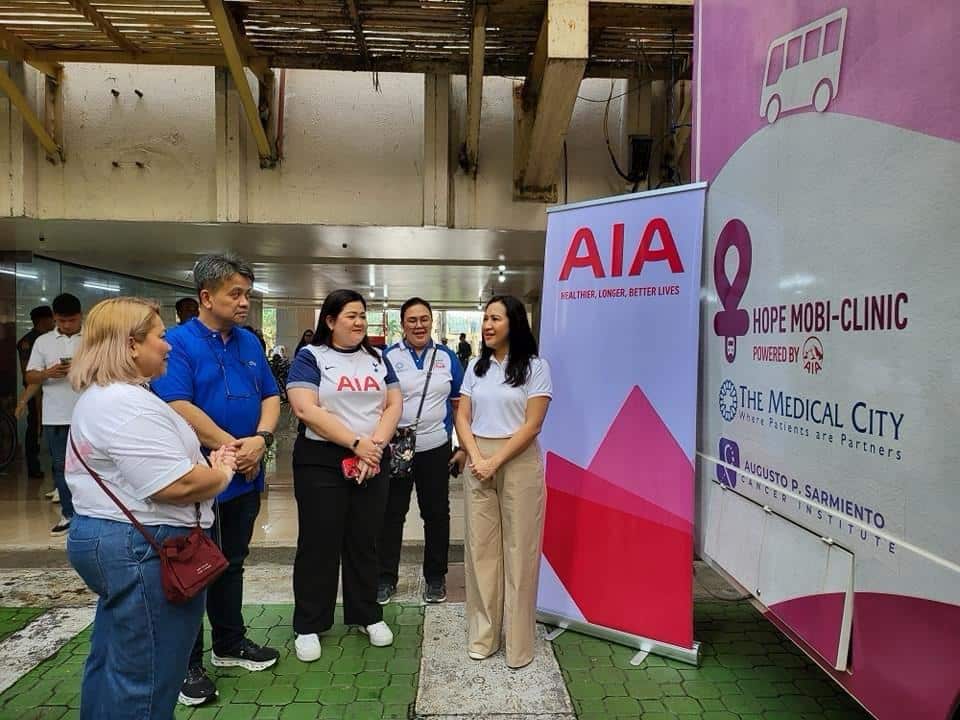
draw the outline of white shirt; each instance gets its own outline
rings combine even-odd
[[[62,358],[73,358],[81,343],[82,331],[70,336],[65,335],[56,329],[38,337],[34,344],[26,369],[28,371],[41,371],[59,364]],[[42,384],[42,420],[44,425],[70,425],[71,417],[78,395],[72,388],[68,378],[47,379]]]
[[[452,429],[452,399],[459,398],[459,389],[462,372],[459,360],[449,348],[431,343],[424,351],[422,357],[416,358],[411,347],[402,341],[384,350],[384,356],[391,364],[398,378],[403,398],[403,409],[399,427],[411,427],[416,421],[418,408],[423,397],[423,409],[417,427],[416,452],[422,452],[435,449],[449,442]],[[425,399],[423,395],[424,385],[432,363],[433,368]],[[433,362],[434,352],[437,358]]]
[[[307,388],[317,393],[319,405],[335,416],[356,434],[364,436],[371,435],[379,422],[385,407],[387,390],[398,388],[397,378],[389,362],[377,350],[375,358],[362,348],[351,351],[343,351],[325,346],[307,345],[298,352],[288,373],[287,388]],[[327,440],[307,427],[304,435],[311,440]]]
[[[467,369],[460,394],[470,397],[472,414],[471,430],[476,436],[493,439],[510,438],[521,426],[525,420],[527,401],[533,397],[552,397],[552,384],[549,366],[544,359],[537,357],[531,358],[529,372],[525,383],[518,387],[511,386],[504,380],[509,357],[505,358],[502,364],[491,355],[489,368],[483,377],[476,377],[475,368],[478,358],[471,360]]]
[[[136,518],[145,525],[191,526],[195,524],[195,509],[192,503],[184,506],[155,502],[150,497],[191,471],[195,465],[205,463],[197,436],[191,427],[164,402],[147,389],[138,385],[117,382],[106,386],[93,385],[79,395],[71,425],[71,435],[84,460],[104,481]],[[76,512],[82,515],[125,522],[129,520],[77,459],[68,443],[65,477],[72,494]],[[212,500],[201,503],[202,527],[209,527],[213,522]]]

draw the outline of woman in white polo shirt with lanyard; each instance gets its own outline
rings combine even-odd
[[[528,665],[535,656],[535,610],[546,495],[543,464],[537,439],[553,393],[548,363],[537,356],[537,347],[522,302],[511,296],[496,296],[487,303],[483,321],[483,346],[480,356],[469,363],[461,389],[461,399],[456,418],[457,436],[470,457],[469,472],[464,482],[466,526],[465,559],[468,656],[478,661],[499,650],[502,628],[506,639],[506,664],[513,669]]]
[[[378,569],[376,543],[382,524],[388,496],[388,453],[383,450],[395,431],[403,408],[398,380],[389,362],[371,345],[367,336],[366,304],[362,295],[352,290],[336,290],[325,298],[312,343],[301,349],[288,372],[287,389],[289,402],[302,425],[293,450],[293,470],[299,522],[298,545],[294,568],[294,623],[296,656],[305,663],[318,659],[321,653],[319,634],[332,627],[342,559],[344,623],[358,626],[374,646],[392,645],[393,634],[382,618],[382,608],[377,602]]]

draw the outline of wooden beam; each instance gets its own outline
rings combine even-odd
[[[32,55],[31,65],[47,63],[52,67],[56,62],[71,63],[136,64],[179,66],[228,67],[226,56],[219,52],[145,52],[138,54],[107,50],[36,50]],[[259,78],[269,68],[307,69],[349,71],[368,71],[369,67],[362,59],[352,54],[342,55],[299,53],[280,53],[246,59],[250,68]],[[379,56],[376,68],[382,72],[465,75],[468,71],[468,62],[465,56],[431,60],[400,55]],[[609,61],[596,60],[589,62],[584,76],[591,78],[626,78],[637,77],[637,62],[635,58]],[[529,62],[510,59],[505,60],[487,57],[484,63],[485,76],[512,77],[525,75],[529,69]],[[670,79],[669,63],[654,60],[653,71],[645,68],[644,79]]]
[[[260,158],[261,167],[273,167],[276,163],[276,149],[271,144],[259,116],[258,105],[254,98],[245,74],[243,60],[239,50],[233,24],[222,0],[205,0],[219,35],[228,67],[235,83],[246,116],[255,140]]]
[[[11,59],[27,63],[40,72],[50,77],[59,77],[63,67],[57,62],[40,60],[35,59],[36,50],[6,29],[0,27],[0,46]]]
[[[475,175],[478,167],[479,142],[484,66],[486,24],[489,6],[485,0],[475,0],[468,65],[467,86],[466,138],[461,153],[460,164],[465,172]]]
[[[514,93],[515,126],[514,139],[514,199],[557,202],[557,175],[564,142],[589,54],[589,0],[548,0],[547,10],[526,80]]]
[[[26,97],[18,86],[6,72],[0,70],[0,90],[6,94],[23,119],[31,129],[40,143],[50,156],[63,160],[62,148],[55,141],[47,131],[43,123],[37,116]]]
[[[64,159],[63,144],[63,107],[62,68],[61,66],[57,77],[45,76],[44,107],[44,128],[60,150],[58,156],[53,156],[48,153],[47,158],[52,162]]]
[[[94,7],[86,0],[68,0],[71,6],[79,12],[90,22],[103,33],[108,36],[113,43],[126,52],[137,53],[139,49],[118,31],[114,25]]]
[[[359,0],[345,0],[345,10],[352,27],[359,52],[365,63],[368,69],[372,69],[372,61],[366,43],[360,15]]]
[[[616,4],[646,6],[667,6],[688,7],[693,8],[695,0],[656,0],[652,2],[649,0],[590,0],[591,3]]]

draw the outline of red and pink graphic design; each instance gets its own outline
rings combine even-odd
[[[692,578],[689,567],[692,560],[693,466],[641,389],[634,387],[588,467],[584,469],[557,454],[547,453],[548,512],[544,540],[544,555],[588,622],[692,648]],[[595,593],[615,575],[618,579],[616,592]],[[627,566],[623,552],[629,547],[631,554]]]

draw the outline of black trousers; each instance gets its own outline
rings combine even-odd
[[[295,603],[293,626],[297,634],[323,633],[333,625],[339,577],[342,565],[344,624],[367,626],[382,621],[382,607],[376,603],[378,566],[376,542],[381,529],[388,494],[387,458],[382,462],[380,475],[367,479],[365,487],[344,479],[338,462],[322,465],[297,464],[296,453],[293,471],[299,523],[298,541],[293,580]],[[337,457],[348,456],[346,451],[332,450]]]
[[[24,448],[28,474],[35,475],[42,473],[42,469],[39,458],[40,448],[40,408],[37,396],[28,401],[27,425],[26,427]]]
[[[450,529],[449,474],[448,466],[451,455],[451,446],[448,441],[440,448],[415,453],[411,475],[406,478],[391,478],[386,514],[378,545],[379,563],[379,579],[381,583],[397,584],[404,523],[409,507],[412,489],[415,484],[420,514],[424,524],[425,543],[423,562],[423,576],[428,581],[443,580],[447,573]]]
[[[222,656],[235,650],[247,633],[242,613],[243,591],[243,565],[247,556],[261,502],[260,492],[254,490],[225,502],[218,502],[214,525],[211,530],[213,539],[219,542],[222,550],[229,563],[227,570],[207,589],[206,609],[212,630],[213,651]],[[203,632],[201,627],[189,661],[191,666],[202,664],[203,646]]]

